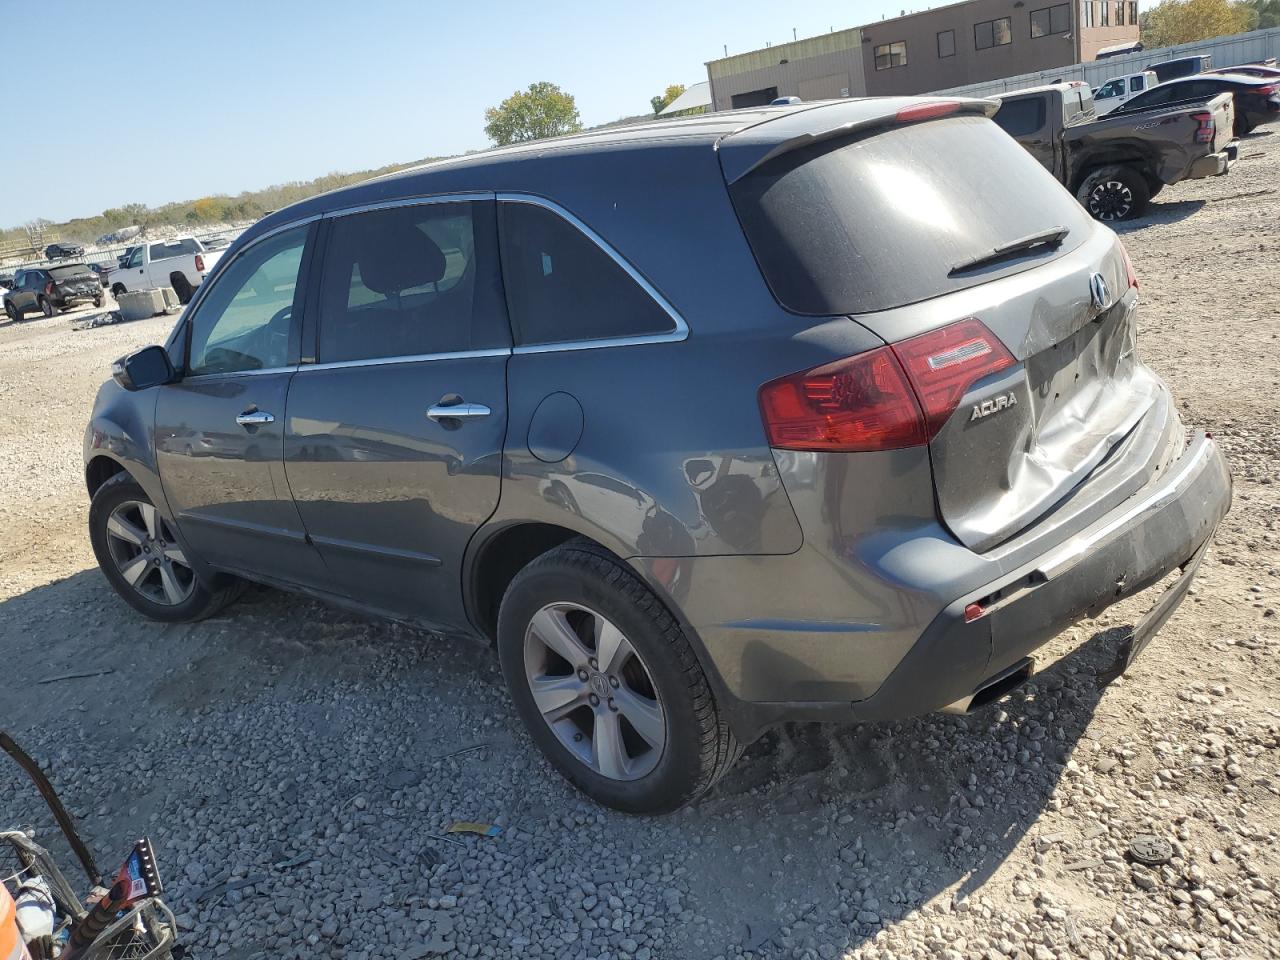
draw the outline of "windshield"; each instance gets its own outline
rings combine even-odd
[[[822,143],[785,154],[736,182],[731,189],[734,204],[757,261],[777,300],[792,312],[810,315],[836,315],[889,309],[959,290],[1045,262],[1074,248],[1087,237],[1092,225],[1083,209],[1029,153],[986,118],[966,116],[903,126],[868,136]],[[949,275],[956,265],[981,259],[1009,243],[1062,227],[1068,234],[1059,247],[1037,247],[1023,256],[971,272]]]

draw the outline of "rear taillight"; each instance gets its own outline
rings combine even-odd
[[[203,272],[205,269],[203,258],[201,254],[196,254],[194,259],[195,265],[195,269],[199,272]]]
[[[1193,119],[1197,121],[1199,125],[1194,135],[1195,142],[1202,143],[1212,143],[1216,130],[1215,120],[1210,112],[1196,112],[1191,115]]]
[[[977,380],[1014,365],[1016,361],[1000,341],[978,319],[970,318],[935,331],[897,343],[892,347],[902,363],[923,407],[929,439],[935,435],[955,410],[967,389]]]
[[[1127,288],[1139,288],[1139,281],[1133,266],[1131,260],[1123,243],[1119,243],[1119,245],[1126,273]]]
[[[1280,84],[1269,84],[1253,88],[1251,92],[1268,96],[1275,94],[1280,91]]]
[[[769,444],[775,448],[816,451],[873,451],[899,449],[928,443],[955,410],[968,387],[980,379],[1014,364],[1014,358],[980,321],[970,318],[918,337],[769,382],[760,388],[759,399]]]
[[[55,292],[55,283],[51,280],[47,282],[44,293],[47,295],[53,295]]]

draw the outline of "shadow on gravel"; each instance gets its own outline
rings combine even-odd
[[[829,942],[839,951],[851,949],[925,904],[945,912],[968,909],[967,898],[980,889],[1036,823],[1103,696],[1095,675],[1112,663],[1123,629],[1100,632],[998,705],[965,717],[936,715],[903,722],[846,726],[792,725],[771,732],[755,744],[693,816],[705,824],[742,826],[746,841],[739,856],[722,850],[691,865],[693,889],[717,889],[721,894],[703,900],[702,909],[721,924],[720,938],[766,956]],[[749,892],[759,905],[759,919],[731,915]],[[814,926],[821,924],[827,929],[814,940]]]
[[[1119,234],[1137,233],[1150,226],[1171,224],[1179,222],[1192,216],[1205,206],[1207,201],[1200,199],[1161,202],[1153,199],[1144,216],[1136,220],[1108,224]]]
[[[333,832],[377,850],[418,850],[424,866],[373,866],[382,884],[403,899],[466,890],[477,918],[472,942],[494,944],[483,919],[507,885],[537,869],[562,891],[542,890],[533,906],[565,918],[564,890],[582,882],[644,884],[662,919],[654,956],[799,955],[820,945],[839,956],[918,909],[962,911],[1037,821],[1099,704],[1095,672],[1111,663],[1117,637],[1101,633],[1000,704],[972,717],[933,716],[904,722],[845,726],[792,725],[766,734],[702,802],[670,817],[639,818],[603,811],[576,794],[538,757],[508,703],[492,656],[472,644],[445,642],[274,591],[254,590],[219,616],[199,624],[166,626],[145,621],[115,597],[94,568],[0,603],[0,657],[8,666],[0,722],[41,757],[58,756],[53,776],[72,810],[98,812],[83,822],[91,842],[117,840],[124,830],[161,830],[179,911],[190,910],[226,858],[315,853],[318,871],[348,869]],[[500,817],[513,827],[500,846],[467,848],[425,838],[449,820]],[[104,803],[91,785],[111,776],[121,756],[140,766],[144,801],[126,810]],[[263,937],[283,947],[272,899],[258,896],[239,917],[241,944]],[[274,877],[274,896],[310,897],[308,873],[275,877],[268,866],[252,866]],[[241,810],[227,796],[270,794],[273,784],[291,784],[282,800]],[[239,908],[223,903],[201,917],[194,940]],[[487,856],[492,880],[470,887],[477,856]],[[39,684],[50,677],[102,669],[111,674]],[[409,791],[426,806],[405,820]],[[399,915],[386,905],[370,909],[389,924]],[[357,796],[370,798],[359,817],[351,810]]]

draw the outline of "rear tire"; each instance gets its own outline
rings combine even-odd
[[[178,298],[180,304],[185,305],[189,303],[193,295],[193,289],[189,281],[183,274],[178,273],[171,276],[171,284]]]
[[[53,301],[47,298],[41,298],[39,304],[43,315],[47,318],[52,318],[55,314],[55,307]]]
[[[1133,168],[1120,164],[1098,168],[1087,175],[1077,190],[1077,199],[1094,218],[1104,222],[1110,222],[1133,219],[1144,212],[1150,199],[1150,191],[1143,176]]]
[[[731,731],[693,649],[678,622],[649,587],[623,562],[590,542],[575,539],[541,556],[518,573],[503,598],[498,621],[498,653],[508,688],[534,742],[568,780],[599,803],[629,813],[661,813],[678,809],[708,790],[738,760],[743,748]]]
[[[125,287],[121,284],[115,284],[111,289],[113,297],[117,299],[123,294],[127,292]]]
[[[221,574],[214,582],[206,582],[186,560],[185,549],[166,520],[158,514],[142,487],[127,473],[120,472],[102,484],[92,499],[89,517],[90,537],[96,558],[109,583],[124,600],[148,618],[162,622],[191,622],[209,617],[237,598],[244,590],[245,582]]]
[[[94,297],[93,302],[93,306],[96,308],[101,308],[104,303],[104,298],[101,292]]]

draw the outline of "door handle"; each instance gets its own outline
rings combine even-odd
[[[265,424],[273,423],[275,418],[272,414],[264,411],[254,410],[250,410],[242,413],[236,417],[236,424],[243,426],[255,426]]]
[[[483,418],[489,416],[492,411],[488,406],[478,403],[457,402],[449,404],[437,403],[428,409],[426,415],[429,419],[438,422],[445,419],[457,419],[462,420]]]

